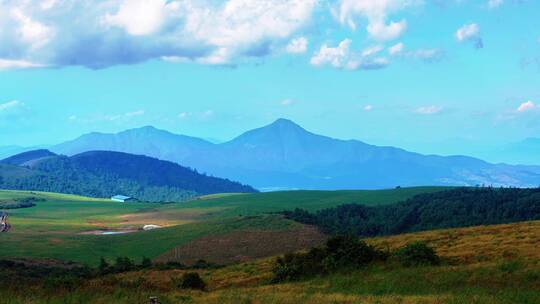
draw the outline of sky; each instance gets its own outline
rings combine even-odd
[[[291,119],[312,132],[344,139],[358,139],[372,144],[397,146],[424,153],[467,154],[476,149],[507,144],[540,135],[540,0],[285,0],[42,0],[0,0],[0,146],[15,145],[30,146],[59,143],[91,131],[112,132],[149,125],[175,132],[220,141],[228,140],[247,130],[262,126],[282,117]]]

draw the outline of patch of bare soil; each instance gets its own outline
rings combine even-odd
[[[193,241],[189,243],[175,248],[161,255],[154,260],[157,262],[168,262],[173,261],[185,264],[190,265],[201,259],[211,263],[225,265],[240,262],[244,262],[255,259],[283,254],[322,245],[326,241],[327,236],[318,231],[315,227],[305,225],[298,229],[283,231],[260,231],[254,230],[233,232],[228,234],[215,236],[207,236]]]

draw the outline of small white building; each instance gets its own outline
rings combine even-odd
[[[137,201],[136,199],[128,196],[120,195],[116,195],[112,197],[111,198],[112,201],[121,202],[133,202]]]

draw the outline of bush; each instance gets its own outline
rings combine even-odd
[[[324,248],[313,248],[306,253],[291,253],[277,259],[273,270],[274,276],[272,280],[274,282],[292,281],[307,277],[330,273],[342,269],[363,267],[376,260],[384,260],[387,256],[382,252],[377,250],[355,237],[343,236],[338,236],[328,240]]]
[[[151,259],[147,258],[148,257],[143,257],[141,264],[141,268],[145,269],[150,268],[152,267],[152,263]]]
[[[82,285],[82,279],[74,276],[69,275],[65,275],[63,276],[59,276],[49,277],[45,279],[43,284],[45,288],[51,290],[57,290],[59,289],[72,291],[73,290],[78,286]]]
[[[127,257],[118,257],[114,266],[114,272],[119,273],[135,270],[136,269],[135,264],[132,260]]]
[[[408,244],[404,247],[396,251],[395,255],[398,260],[403,266],[408,267],[439,265],[440,263],[440,259],[435,250],[423,242],[414,242]]]
[[[206,284],[199,275],[198,273],[194,272],[183,273],[182,281],[180,287],[183,289],[189,289],[204,290],[206,286]]]

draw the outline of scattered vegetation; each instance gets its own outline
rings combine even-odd
[[[187,289],[204,290],[206,286],[206,284],[202,279],[197,272],[185,272],[182,277],[182,281],[180,287],[183,289]]]
[[[357,269],[365,266],[375,261],[381,261],[387,259],[387,254],[376,249],[355,237],[347,236],[338,236],[328,240],[325,246],[321,248],[317,247],[311,249],[307,252],[293,253],[287,254],[282,257],[277,258],[275,266],[273,270],[274,276],[272,282],[278,282],[293,281],[312,276],[331,273],[343,269]]]
[[[399,234],[403,233],[446,228],[451,228],[519,222],[540,219],[540,188],[534,189],[504,188],[457,188],[440,192],[419,194],[403,202],[385,206],[367,206],[356,204],[349,204],[313,212],[300,209],[282,212],[288,218],[303,223],[319,226],[325,232],[331,234],[351,234],[361,236],[373,236]]]
[[[41,198],[31,197],[24,197],[26,198],[5,199],[0,199],[0,209],[12,209],[27,208],[32,207],[36,205],[35,202],[40,202],[45,201],[45,200]]]
[[[416,242],[410,243],[396,251],[394,255],[401,264],[406,267],[431,266],[439,265],[441,261],[439,256],[436,253],[434,249],[423,242]]]

